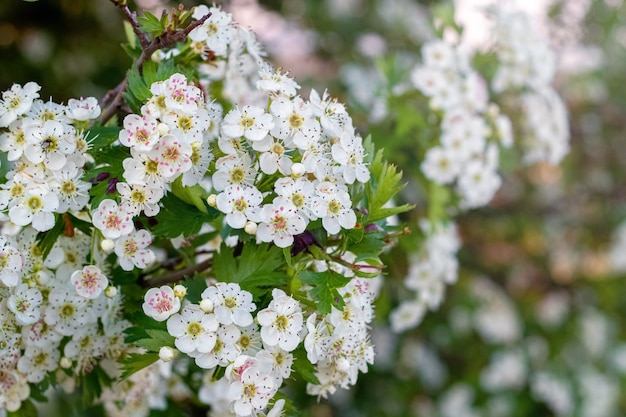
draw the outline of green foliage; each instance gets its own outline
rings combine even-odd
[[[165,30],[167,26],[168,17],[167,13],[163,13],[160,19],[151,13],[149,12],[145,12],[144,16],[137,19],[140,25],[141,30],[150,34],[155,37],[161,35]]]
[[[159,360],[159,355],[156,353],[149,353],[143,354],[135,353],[131,353],[125,358],[120,361],[123,371],[120,379],[125,379],[129,377],[135,373],[149,366]]]
[[[203,276],[197,275],[192,278],[188,276],[181,284],[187,288],[185,298],[192,303],[200,303],[201,299],[201,295],[207,287],[206,279]]]
[[[285,263],[283,253],[280,248],[266,243],[258,245],[250,243],[244,245],[240,255],[236,257],[233,249],[224,244],[220,247],[220,252],[214,256],[213,270],[218,281],[239,283],[242,288],[251,292],[256,298],[267,291],[263,288],[280,287],[287,283],[288,275],[281,267]]]
[[[27,400],[22,402],[20,407],[17,411],[11,412],[7,412],[6,417],[38,417],[39,414],[37,409],[34,404],[31,400]],[[35,0],[24,0],[27,1],[37,1]]]
[[[383,154],[381,149],[376,155],[370,166],[370,171],[373,177],[371,182],[367,183],[365,187],[367,199],[367,208],[368,212],[365,219],[369,222],[375,222],[397,214],[411,210],[415,206],[407,204],[395,207],[383,207],[389,202],[407,185],[401,183],[402,177],[402,173],[397,171],[395,166],[383,161]]]
[[[303,271],[298,274],[298,278],[304,283],[313,286],[309,292],[310,296],[317,304],[317,310],[323,314],[327,314],[331,312],[331,308],[334,307],[340,310],[344,307],[345,303],[342,297],[339,293],[337,289],[349,284],[350,279],[331,270],[328,270],[323,272]]]
[[[83,375],[79,380],[79,383],[81,387],[81,398],[83,406],[87,407],[91,405],[101,396],[103,388],[111,385],[112,380],[106,372],[99,366],[95,366],[91,372]]]
[[[206,213],[198,210],[195,206],[187,204],[179,198],[169,192],[161,201],[163,206],[160,211],[156,216],[157,224],[152,230],[155,236],[164,236],[170,238],[174,238],[181,235],[188,237],[199,232],[203,224],[216,219],[219,215],[218,211],[206,205]]]
[[[42,252],[42,257],[45,259],[50,252],[55,243],[57,239],[64,231],[65,223],[62,216],[58,214],[55,214],[55,218],[56,220],[54,226],[49,230],[45,232],[38,234],[37,239],[38,245]]]
[[[294,351],[293,352],[293,369],[297,375],[307,382],[313,384],[318,384],[320,383],[318,379],[315,374],[315,369],[313,365],[307,358],[307,354],[305,349],[301,346]]]

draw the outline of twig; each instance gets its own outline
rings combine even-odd
[[[149,278],[143,277],[139,284],[144,287],[154,287],[177,282],[189,276],[190,278],[196,272],[202,271],[210,267],[212,263],[212,259],[210,258],[195,265],[170,273],[164,275],[156,278]]]
[[[191,23],[184,29],[173,30],[169,28],[161,35],[150,40],[146,32],[143,32],[137,19],[136,13],[132,12],[124,2],[111,0],[117,7],[121,9],[125,16],[131,24],[133,31],[138,37],[142,50],[142,52],[136,62],[137,68],[141,74],[144,61],[152,57],[155,52],[161,49],[167,48],[185,40],[190,32],[197,27],[202,25],[212,15],[210,13]],[[116,88],[107,92],[102,101],[101,108],[106,107],[101,116],[100,121],[103,125],[114,115],[123,103],[123,94],[128,84],[128,78],[125,78]]]

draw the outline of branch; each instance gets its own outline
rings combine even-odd
[[[210,258],[197,264],[156,278],[151,278],[143,277],[139,284],[143,287],[155,287],[163,285],[177,282],[187,277],[192,277],[195,272],[199,272],[207,269],[211,266],[212,262],[212,258]]]
[[[125,1],[111,0],[117,7],[121,9],[125,16],[131,24],[133,31],[139,39],[142,50],[141,54],[137,60],[136,64],[141,74],[143,64],[146,60],[151,58],[156,51],[170,47],[178,43],[186,40],[189,33],[194,29],[202,25],[211,16],[211,12],[201,18],[189,24],[186,28],[173,30],[169,28],[161,35],[150,40],[146,32],[142,31],[139,23],[136,14],[129,9]],[[109,91],[103,98],[101,106],[104,110],[99,121],[104,125],[117,111],[123,103],[123,95],[128,83],[128,79],[126,78],[114,89]]]

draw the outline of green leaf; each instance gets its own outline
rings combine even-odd
[[[293,352],[294,361],[293,362],[293,367],[296,374],[302,377],[305,381],[315,385],[320,384],[318,379],[315,374],[315,370],[314,366],[307,358],[305,349],[301,346]]]
[[[119,132],[123,129],[118,126],[93,126],[88,131],[84,139],[90,144],[90,153],[98,152],[103,149],[108,147],[119,138]]]
[[[149,352],[158,353],[162,346],[174,346],[175,337],[171,336],[168,332],[164,330],[154,329],[146,329],[145,332],[150,337],[140,339],[136,341],[136,345],[145,348]]]
[[[196,274],[193,278],[186,278],[182,284],[187,288],[187,292],[185,298],[189,301],[193,303],[200,303],[201,299],[201,295],[207,287],[207,284],[205,278],[201,276]]]
[[[150,33],[154,36],[158,36],[162,34],[165,30],[165,26],[162,21],[150,12],[145,12],[145,15],[136,19],[139,23],[142,31]]]
[[[313,288],[309,291],[309,295],[317,304],[319,312],[325,314],[330,313],[333,306],[341,311],[345,304],[343,299],[337,290],[347,285],[350,280],[342,275],[330,270],[322,272],[303,271],[298,274],[298,277],[303,283],[311,285]]]
[[[155,236],[164,236],[170,238],[174,238],[182,235],[186,237],[199,232],[203,224],[218,218],[220,212],[210,207],[207,208],[207,213],[201,212],[197,208],[186,203],[171,193],[168,193],[161,201],[163,206],[156,218],[158,223],[152,230]]]
[[[125,379],[137,372],[149,366],[155,362],[159,359],[159,355],[156,353],[146,353],[144,354],[132,353],[128,356],[120,361],[123,371],[120,379]]]
[[[209,207],[210,208],[203,197],[205,191],[203,187],[197,184],[191,187],[182,185],[182,176],[179,176],[172,184],[172,193],[186,203],[194,206],[207,215]]]
[[[71,223],[73,227],[79,230],[85,234],[89,236],[91,236],[92,230],[92,224],[89,222],[80,219],[71,214],[71,213],[68,212],[63,214],[68,218]]]
[[[401,184],[402,173],[397,171],[395,166],[382,161],[382,150],[379,150],[370,167],[370,171],[372,175],[372,181],[366,184],[367,207],[368,213],[366,216],[366,222],[374,222],[410,210],[415,206],[406,204],[400,206],[384,207],[388,202],[392,201],[393,197],[401,191],[407,184]]]
[[[263,292],[262,287],[279,287],[287,283],[288,275],[281,267],[286,264],[282,249],[266,243],[258,245],[250,243],[243,246],[241,254],[235,258],[233,249],[223,244],[219,253],[214,256],[213,270],[218,281],[239,283],[243,289],[249,291],[254,295],[258,296]]]
[[[134,113],[140,113],[140,108],[152,95],[149,89],[149,87],[140,73],[136,63],[127,71],[127,76],[128,84],[126,90],[123,95],[124,99]]]

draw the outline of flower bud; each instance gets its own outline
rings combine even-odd
[[[200,308],[203,312],[208,313],[214,312],[213,311],[214,307],[214,303],[211,300],[207,299],[203,299],[200,303]]]
[[[174,289],[174,294],[177,298],[181,299],[185,296],[187,292],[187,288],[182,285],[179,284],[179,285],[174,286],[173,291]]]
[[[103,251],[107,253],[109,253],[114,249],[115,245],[114,241],[110,239],[104,239],[100,242],[100,246]]]
[[[244,227],[244,231],[249,234],[254,235],[256,234],[257,230],[257,225],[255,222],[249,221],[247,221]]]
[[[104,292],[106,297],[111,298],[115,297],[118,293],[118,291],[117,287],[111,285],[107,287]]]
[[[163,123],[159,123],[158,128],[157,126],[158,130],[160,136],[163,136],[169,133],[170,132],[170,128],[167,124]]]
[[[207,204],[210,206],[215,208],[217,205],[216,198],[218,197],[214,194],[212,194],[207,197]]]
[[[296,178],[300,177],[305,174],[306,170],[303,164],[296,162],[298,163],[294,163],[291,167],[291,177]]]
[[[72,365],[72,360],[69,358],[65,356],[63,356],[60,360],[59,364],[61,368],[67,369],[71,367]]]
[[[159,357],[162,361],[167,362],[171,361],[174,357],[175,356],[175,352],[173,348],[166,346],[164,346],[160,348],[159,353]]]

